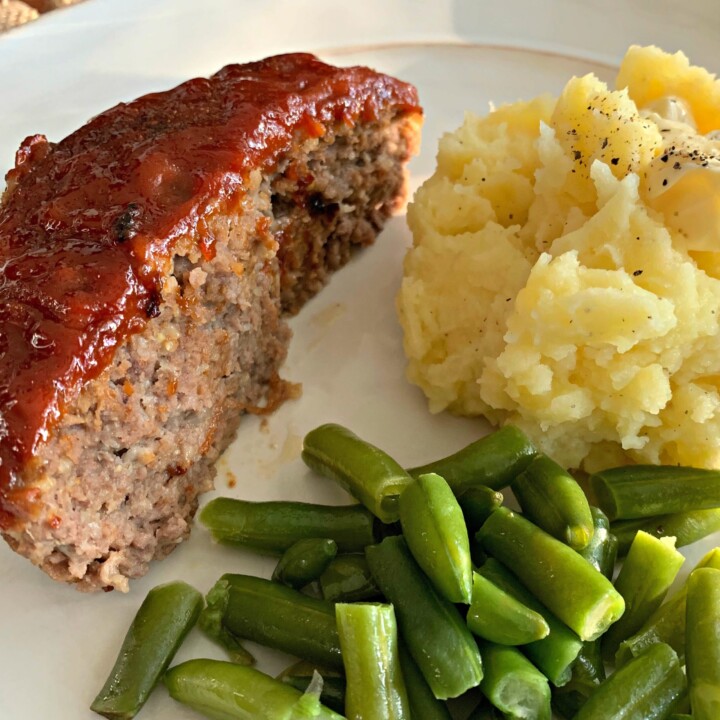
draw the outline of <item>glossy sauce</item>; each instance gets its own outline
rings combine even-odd
[[[31,510],[36,491],[23,485],[21,471],[83,386],[110,364],[117,346],[159,312],[161,282],[177,237],[193,233],[205,258],[214,256],[213,238],[202,234],[203,218],[243,191],[243,182],[252,168],[271,169],[296,136],[320,137],[329,125],[374,119],[386,107],[401,113],[420,112],[414,87],[364,68],[334,69],[309,55],[295,54],[241,66],[228,66],[209,79],[195,79],[167,92],[153,94],[108,110],[55,146],[39,135],[26,139],[17,154],[16,167],[8,173],[9,196],[0,214],[0,526],[9,529],[14,518]]]

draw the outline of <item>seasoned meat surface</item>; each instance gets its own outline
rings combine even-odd
[[[0,211],[0,247],[5,269],[0,295],[0,526],[11,545],[54,576],[86,588],[127,586],[127,578],[143,574],[150,559],[166,554],[187,534],[199,493],[211,487],[214,462],[232,438],[243,411],[262,411],[283,395],[279,371],[290,335],[281,315],[296,312],[348,258],[352,246],[371,243],[403,193],[403,165],[417,146],[420,115],[414,88],[364,68],[334,69],[307,55],[291,55],[224,69],[208,80],[202,79],[113,108],[55,146],[36,135],[21,146]]]

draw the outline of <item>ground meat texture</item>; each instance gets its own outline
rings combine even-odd
[[[242,186],[202,216],[202,237],[212,237],[212,253],[207,251],[196,225],[172,240],[154,291],[144,301],[143,327],[125,336],[100,374],[85,381],[21,469],[22,488],[34,501],[26,513],[13,510],[12,522],[4,522],[3,535],[11,546],[54,578],[75,584],[80,590],[127,589],[128,579],[144,575],[151,560],[165,556],[187,536],[200,494],[212,488],[215,461],[233,439],[243,412],[266,412],[284,398],[285,385],[278,375],[291,334],[282,316],[294,313],[326,283],[330,273],[348,261],[353,247],[370,244],[404,194],[404,164],[416,148],[421,114],[392,102],[380,105],[371,117],[358,117],[356,122],[325,122],[322,134],[294,128],[293,142],[266,162],[244,174]],[[117,243],[128,244],[142,228],[140,207],[130,201],[111,226]],[[23,188],[23,176],[10,174],[7,197]]]

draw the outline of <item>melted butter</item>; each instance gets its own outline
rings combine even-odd
[[[694,255],[717,253],[720,243],[720,131],[714,131],[706,135],[699,133],[689,105],[679,98],[667,97],[658,100],[641,110],[641,115],[657,125],[663,139],[662,150],[644,169],[641,182],[641,191],[648,205],[663,214],[666,226],[679,238],[686,250]]]
[[[647,166],[643,184],[646,197],[652,200],[666,193],[692,173],[699,171],[705,174],[709,172],[715,174],[720,173],[720,134],[717,130],[708,135],[699,134],[691,110],[686,101],[673,97],[665,97],[657,100],[641,111],[641,115],[656,124],[663,136],[663,152]],[[720,191],[720,178],[718,178],[718,191]]]
[[[690,126],[696,131],[697,128],[692,111],[687,102],[679,98],[672,96],[664,96],[653,101],[645,110],[646,113],[650,113],[655,115],[664,123],[677,123]],[[653,120],[658,124],[657,120]]]

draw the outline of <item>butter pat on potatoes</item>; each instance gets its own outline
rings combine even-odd
[[[720,83],[704,69],[691,66],[682,52],[671,56],[656,48],[631,47],[623,61],[614,91],[592,75],[570,80],[559,98],[544,97],[500,107],[484,118],[468,113],[461,128],[441,138],[435,174],[419,189],[407,213],[415,243],[406,258],[398,304],[410,379],[425,391],[432,410],[486,416],[493,424],[515,423],[561,465],[592,470],[630,461],[720,467]]]

